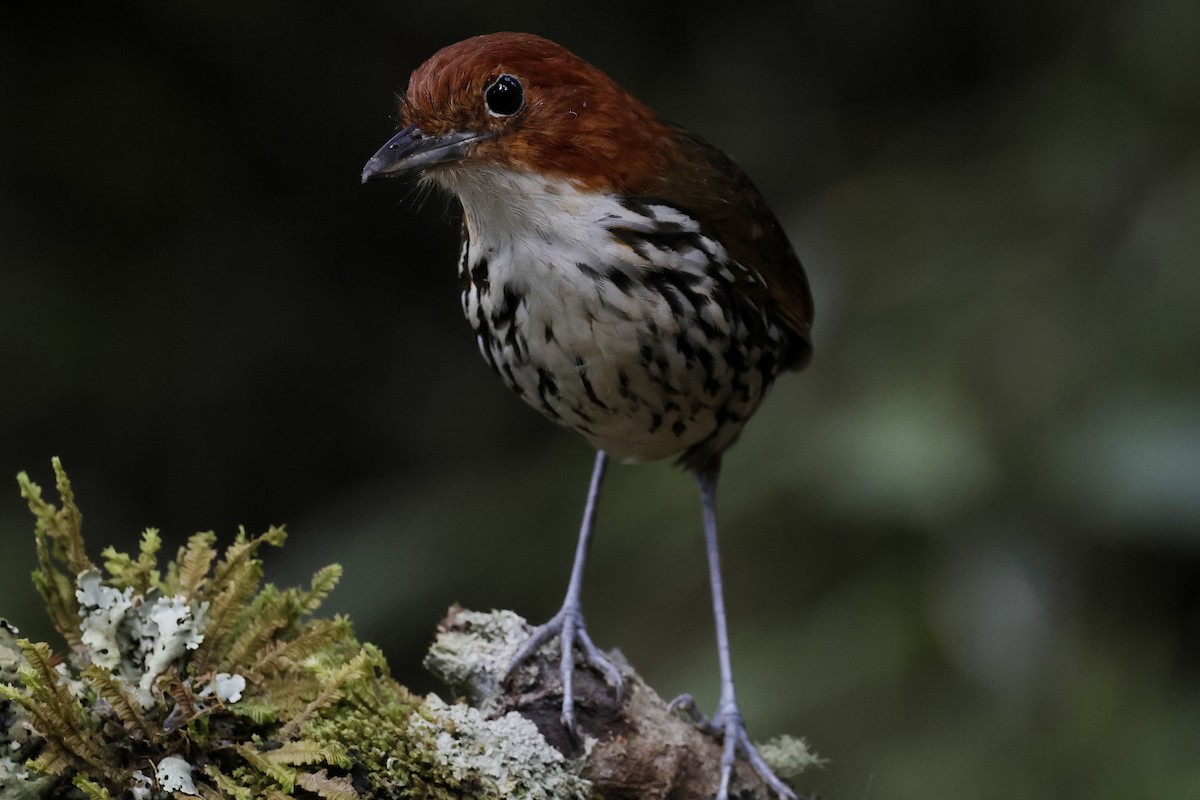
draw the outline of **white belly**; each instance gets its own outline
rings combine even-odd
[[[463,309],[476,334],[482,355],[524,400],[555,421],[580,433],[596,447],[624,460],[654,460],[698,450],[717,455],[731,443],[761,399],[776,371],[784,337],[759,310],[745,303],[730,304],[728,290],[737,269],[719,244],[702,235],[696,222],[665,205],[643,204],[630,208],[611,196],[585,195],[560,186],[547,204],[525,197],[517,204],[499,204],[494,194],[481,199],[463,195],[467,232],[460,264]]]

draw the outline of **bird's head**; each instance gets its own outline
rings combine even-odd
[[[470,38],[440,50],[414,72],[400,104],[400,131],[369,160],[362,173],[363,182],[417,172],[452,190],[486,171],[500,169],[569,181],[578,189],[637,194],[662,174],[674,156],[672,130],[658,121],[653,112],[597,68],[553,42],[530,34],[500,33]]]

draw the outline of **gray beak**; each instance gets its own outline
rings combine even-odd
[[[409,125],[398,132],[368,160],[362,172],[361,179],[363,183],[411,173],[433,166],[458,160],[466,156],[471,144],[490,137],[486,134],[454,131],[438,136],[425,135],[414,125]]]

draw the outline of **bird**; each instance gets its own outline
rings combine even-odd
[[[576,733],[572,677],[577,653],[621,695],[622,675],[587,633],[580,599],[584,569],[608,461],[649,462],[672,457],[698,481],[722,687],[716,713],[702,724],[722,742],[717,799],[727,800],[736,759],[741,755],[779,797],[794,800],[795,793],[771,771],[749,738],[735,692],[717,541],[716,493],[722,455],[735,441],[780,372],[806,367],[812,355],[813,300],[804,268],[764,196],[730,157],[695,134],[660,118],[604,72],[555,42],[532,34],[505,32],[471,37],[437,51],[413,72],[399,103],[398,130],[364,165],[362,183],[408,175],[458,198],[463,212],[458,277],[462,306],[483,358],[515,393],[552,421],[581,435],[596,451],[572,568],[562,609],[537,628],[511,659],[510,671],[557,636],[561,644],[562,724]]]

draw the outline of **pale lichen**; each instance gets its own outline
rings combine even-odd
[[[488,718],[478,709],[462,704],[448,704],[433,694],[426,699],[423,717],[415,717],[415,725],[433,740],[433,753],[438,763],[459,781],[475,778],[483,792],[501,797],[518,797],[533,800],[583,800],[590,795],[590,783],[580,777],[560,752],[549,745],[532,722],[513,711],[496,718]]]
[[[199,696],[204,697],[214,694],[221,701],[225,703],[235,703],[240,700],[246,688],[246,679],[240,675],[222,672],[216,674],[210,684],[202,690]]]
[[[125,621],[126,612],[133,608],[132,588],[121,591],[103,584],[103,577],[98,569],[91,569],[79,574],[76,579],[77,587],[75,594],[79,607],[78,612],[81,619],[81,639],[92,663],[110,670],[120,667],[123,653],[130,648],[121,646],[119,629]]]
[[[178,793],[191,796],[199,795],[192,777],[192,765],[179,756],[166,756],[155,767],[155,777],[161,792],[168,793]]]
[[[143,674],[138,683],[139,689],[148,690],[156,678],[187,651],[195,651],[203,641],[204,617],[208,607],[208,602],[194,604],[181,597],[156,598],[153,602],[139,605],[145,612],[134,617],[132,632],[138,644],[138,650],[143,660]]]
[[[825,764],[825,760],[812,750],[804,739],[787,735],[781,735],[757,746],[759,753],[776,774],[783,779],[790,779],[813,767],[819,767]]]
[[[308,588],[279,589],[262,581],[261,547],[282,544],[286,534],[277,527],[254,539],[241,532],[221,555],[211,533],[195,534],[166,565],[158,562],[161,540],[156,529],[145,532],[136,558],[108,548],[101,568],[88,559],[70,482],[55,460],[61,509],[42,499],[40,489],[23,475],[18,480],[35,516],[39,568],[34,578],[53,621],[71,647],[62,660],[47,645],[17,639],[9,627],[0,630],[0,798],[43,797],[51,790],[97,800],[122,796],[145,800],[199,796],[208,800],[321,796],[327,800],[473,797],[486,800],[515,796],[552,800],[586,798],[589,786],[530,723],[512,713],[491,721],[479,710],[414,696],[392,679],[379,649],[357,641],[347,619],[311,617],[341,576],[336,565],[318,571]],[[494,666],[511,656],[508,639],[522,635],[514,628],[492,656]]]
[[[134,771],[131,777],[132,781],[131,787],[129,791],[134,800],[151,800],[155,791],[155,779],[141,771]]]
[[[529,627],[524,618],[512,611],[479,612],[456,608],[452,608],[447,622],[439,631],[423,662],[426,668],[454,691],[485,711],[493,710],[491,706],[501,694],[501,684],[514,655],[529,634]]]
[[[193,602],[180,595],[167,597],[136,594],[131,586],[121,590],[106,584],[100,569],[89,569],[76,577],[81,650],[79,656],[82,660],[110,671],[115,678],[127,684],[144,708],[150,708],[155,702],[150,690],[156,678],[187,651],[197,649],[202,642],[208,602]]]

